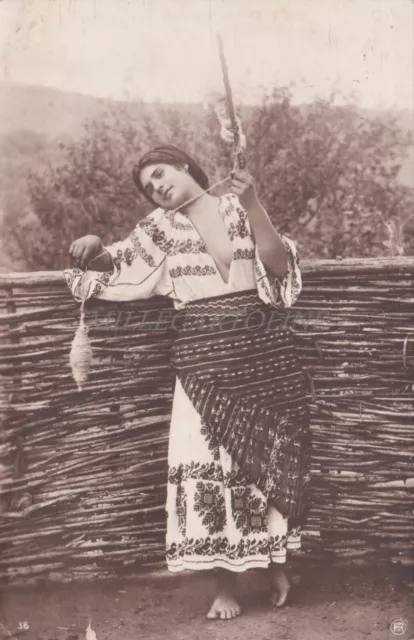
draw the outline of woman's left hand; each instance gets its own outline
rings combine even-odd
[[[246,210],[258,201],[257,193],[256,192],[254,178],[245,170],[238,169],[229,173],[232,181],[231,191],[237,195],[242,206]]]

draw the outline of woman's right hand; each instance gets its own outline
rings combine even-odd
[[[73,260],[76,267],[80,267],[83,271],[90,261],[104,251],[103,243],[99,237],[94,235],[86,235],[72,242],[70,246],[69,253]]]

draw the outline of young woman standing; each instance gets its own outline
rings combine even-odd
[[[281,310],[295,303],[301,289],[301,278],[295,246],[289,238],[279,236],[258,198],[252,176],[246,171],[233,172],[230,191],[219,198],[206,193],[209,179],[194,159],[173,145],[161,145],[145,155],[132,171],[135,184],[156,209],[139,222],[128,238],[105,247],[97,236],[85,236],[74,241],[69,250],[77,266],[64,272],[75,299],[81,300],[81,289],[96,297],[112,301],[143,299],[159,294],[170,298],[183,315],[170,359],[176,376],[169,442],[167,508],[167,567],[172,571],[216,569],[217,575],[217,594],[207,615],[211,618],[229,619],[241,614],[235,591],[235,575],[251,568],[268,568],[274,589],[273,605],[283,606],[290,588],[284,569],[288,550],[300,549],[302,529],[309,506],[310,446],[309,416],[304,381],[290,331],[282,321]]]

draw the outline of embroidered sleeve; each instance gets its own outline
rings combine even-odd
[[[288,270],[284,279],[280,280],[269,271],[259,257],[257,244],[255,247],[255,262],[254,266],[258,291],[260,297],[263,301],[276,307],[290,307],[296,302],[302,288],[302,283],[300,267],[296,247],[292,240],[285,236],[281,236],[288,254]]]
[[[157,295],[170,295],[172,288],[167,262],[167,256],[169,244],[163,209],[157,209],[140,221],[130,235],[125,239],[104,247],[112,257],[113,268],[106,272],[99,272],[88,269],[84,271],[78,268],[64,270],[64,276],[72,294],[77,301],[94,297],[110,301],[129,301],[147,298]]]

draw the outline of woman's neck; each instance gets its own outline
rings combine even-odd
[[[197,217],[204,211],[208,210],[212,204],[217,198],[202,190],[194,195],[196,199],[187,205],[179,209],[187,216],[191,218],[192,217]]]

